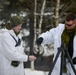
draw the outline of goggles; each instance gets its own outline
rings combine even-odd
[[[65,23],[66,26],[71,26],[76,22],[71,23],[73,24],[69,24]]]

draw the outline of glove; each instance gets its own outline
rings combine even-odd
[[[73,64],[76,64],[76,58],[75,56],[72,60]]]
[[[37,39],[36,43],[38,46],[41,45],[42,41],[43,43],[43,38],[41,37]]]

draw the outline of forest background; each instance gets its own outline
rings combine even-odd
[[[29,49],[29,54],[33,54],[33,51],[36,44],[36,41],[39,35],[44,32],[52,28],[55,27],[58,25],[58,23],[65,23],[64,19],[65,20],[65,17],[68,13],[76,13],[76,6],[75,5],[76,5],[76,0],[0,0],[0,24],[4,23],[9,22],[9,18],[10,18],[10,16],[18,15],[22,17],[24,21],[23,29],[27,29],[29,31],[29,35],[27,36],[24,35],[22,39],[23,39],[24,43],[25,43],[24,48],[27,55],[28,49]],[[33,69],[35,68],[35,69],[40,69],[40,67],[41,67],[41,70],[49,70],[50,67],[49,67],[49,65],[51,65],[52,59],[53,58],[53,55],[49,55],[49,56],[43,56],[39,58],[35,61],[35,64],[36,64],[34,67],[34,62],[31,63],[31,62],[24,63],[26,67],[26,65],[29,65],[27,67],[31,67]],[[45,64],[47,65],[48,64],[48,67],[46,69],[43,67]],[[48,49],[50,48],[50,45],[47,45]],[[43,62],[46,61],[43,66]],[[39,67],[36,67],[36,65],[39,66]],[[33,65],[32,67],[31,65]],[[42,62],[42,63],[39,63]],[[41,67],[42,64],[42,67]],[[50,57],[50,56],[52,56]],[[41,64],[39,65],[39,64]]]

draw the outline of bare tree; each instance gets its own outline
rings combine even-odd
[[[33,47],[33,49],[35,44],[36,38],[36,10],[37,4],[37,0],[35,0],[35,4],[34,13],[34,38]],[[31,61],[31,70],[34,70],[34,61]]]
[[[37,35],[36,22],[36,15],[37,17],[36,12],[37,8],[36,10],[37,6],[37,0],[35,0],[35,4],[34,13],[34,36],[33,49],[34,49],[35,44],[37,36]],[[38,34],[39,32],[38,36],[41,32],[41,28],[43,17],[44,11],[46,0],[44,0],[43,3],[41,11],[40,19],[39,24],[39,29]],[[34,70],[34,61],[32,61],[31,64],[31,69]],[[37,49],[36,46],[35,49]]]
[[[41,14],[39,24],[39,35],[41,33],[41,29],[43,18],[44,10],[46,2],[46,0],[44,0],[43,3],[41,11]]]
[[[57,0],[56,4],[55,13],[55,26],[58,26],[59,20],[59,10],[60,0]]]

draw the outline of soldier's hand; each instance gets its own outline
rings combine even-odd
[[[41,45],[42,41],[43,43],[43,38],[41,37],[37,39],[36,42],[36,43],[38,46]]]
[[[28,58],[29,61],[33,61],[37,59],[36,58],[34,55],[29,55]]]

